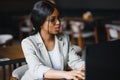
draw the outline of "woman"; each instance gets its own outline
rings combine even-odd
[[[40,80],[44,78],[55,79],[59,79],[63,78],[68,79],[78,80],[78,77],[83,79],[85,78],[84,71],[84,61],[81,60],[79,56],[78,57],[74,49],[70,43],[69,37],[64,34],[60,33],[61,26],[60,23],[59,13],[55,5],[49,1],[45,0],[41,0],[35,4],[30,16],[31,17],[31,21],[34,27],[33,26],[34,33],[30,36],[22,40],[22,47],[25,57],[27,63],[29,68],[25,73],[22,78],[22,80]],[[64,71],[66,70],[68,66],[72,68],[72,70],[70,71]]]

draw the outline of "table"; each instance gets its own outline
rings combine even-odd
[[[20,44],[16,44],[18,45],[9,46],[1,48],[0,49],[0,58],[4,58],[15,59],[24,58],[24,55]]]
[[[16,44],[18,45],[14,45],[5,47],[1,47],[0,50],[0,59],[3,61],[0,61],[0,78],[3,80],[9,80],[11,76],[13,70],[18,67],[22,65],[23,62],[25,65],[25,61],[23,52],[20,44]],[[4,60],[2,59],[7,58],[11,60]]]

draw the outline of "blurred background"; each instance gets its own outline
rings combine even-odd
[[[120,0],[89,0],[55,0],[58,7],[61,12],[63,18],[64,17],[81,17],[84,13],[88,11],[91,12],[94,17],[98,17],[97,22],[98,29],[99,41],[103,41],[106,40],[106,37],[104,28],[105,24],[113,20],[119,20],[120,15]],[[25,1],[17,0],[0,0],[0,34],[12,34],[15,41],[19,39],[19,33],[20,33],[19,29],[20,19],[24,16],[29,15],[32,9],[34,3],[40,0],[23,0]]]

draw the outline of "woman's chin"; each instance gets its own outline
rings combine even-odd
[[[54,33],[55,35],[60,33],[60,31],[57,31]]]

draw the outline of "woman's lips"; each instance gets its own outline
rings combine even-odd
[[[60,29],[60,27],[56,27],[55,30],[59,31]]]

